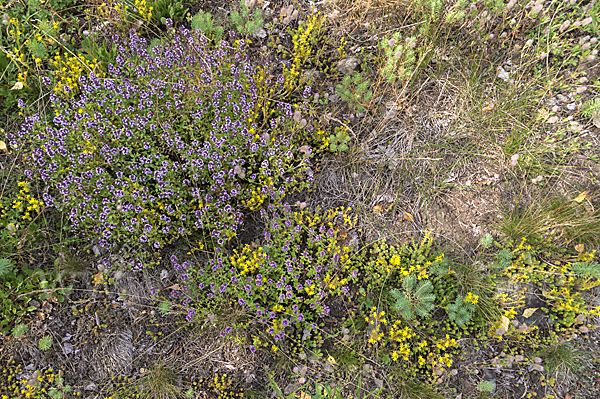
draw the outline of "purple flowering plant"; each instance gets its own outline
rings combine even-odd
[[[20,131],[8,138],[24,153],[29,154],[28,177],[38,176],[50,189],[44,197],[45,204],[67,213],[73,230],[99,242],[100,246],[110,250],[123,241],[157,249],[180,237],[200,230],[215,247],[222,245],[235,235],[246,209],[259,209],[270,203],[279,203],[289,189],[305,187],[308,183],[301,178],[307,155],[297,142],[300,131],[312,131],[312,125],[305,126],[294,120],[293,105],[266,100],[265,95],[284,91],[283,77],[275,78],[269,65],[254,67],[247,56],[243,40],[235,40],[234,34],[214,48],[200,31],[176,30],[169,24],[168,44],[151,47],[132,30],[127,40],[114,37],[118,52],[115,64],[110,64],[103,79],[92,73],[79,79],[79,92],[75,95],[50,94],[52,114],[50,120],[38,112],[28,116]],[[51,88],[53,81],[45,77],[45,84]]]
[[[332,210],[321,216],[302,211],[294,211],[286,204],[281,207],[269,206],[267,210],[261,210],[267,226],[260,244],[246,245],[229,253],[218,249],[216,255],[202,266],[199,262],[180,262],[175,254],[171,258],[179,283],[179,290],[172,292],[172,300],[180,301],[190,308],[203,308],[215,306],[234,307],[243,309],[245,313],[277,341],[282,340],[291,329],[311,328],[312,324],[330,313],[327,303],[331,298],[347,294],[351,283],[356,279],[361,258],[358,248],[358,238],[348,240],[348,233],[357,222],[348,215],[349,210],[343,208]]]

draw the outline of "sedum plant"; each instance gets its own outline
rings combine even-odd
[[[131,31],[128,43],[117,39],[118,54],[115,65],[108,66],[106,80],[93,75],[79,77],[78,95],[72,95],[69,85],[50,95],[55,118],[49,121],[39,114],[30,115],[19,132],[8,137],[23,154],[30,154],[26,175],[30,178],[39,177],[50,190],[43,195],[44,204],[68,213],[73,230],[98,242],[102,248],[111,249],[123,241],[157,249],[178,238],[203,231],[213,246],[221,245],[234,236],[243,218],[243,210],[259,209],[266,203],[279,202],[288,188],[306,185],[298,179],[302,170],[298,147],[291,137],[301,137],[300,130],[311,131],[312,125],[300,124],[293,120],[292,106],[280,103],[270,108],[259,92],[275,92],[283,87],[283,76],[271,80],[268,67],[256,69],[248,63],[243,40],[230,45],[223,41],[214,49],[208,49],[208,40],[199,32],[191,32],[184,28],[175,31],[169,21],[170,44],[154,46],[150,51],[147,42]],[[52,86],[51,79],[44,79],[47,85]]]

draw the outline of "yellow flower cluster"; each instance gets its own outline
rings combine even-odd
[[[294,60],[291,68],[284,67],[283,73],[285,77],[285,86],[288,93],[293,91],[299,82],[300,73],[303,65],[307,62],[312,53],[312,50],[321,34],[323,33],[325,17],[318,14],[311,14],[299,27],[292,37],[292,41],[294,46]]]
[[[285,88],[287,93],[290,93],[294,91],[298,84],[300,75],[300,68],[294,64],[289,70],[285,65],[283,68],[283,74],[285,78],[284,83]]]
[[[452,366],[453,362],[452,356],[448,352],[441,356],[434,353],[430,353],[428,357],[429,362],[433,368],[434,374],[438,372],[438,371],[443,373],[445,371],[445,367],[449,368]]]
[[[0,389],[5,388],[9,388],[6,390],[3,389],[1,399],[24,398],[45,398],[54,391],[56,391],[56,388],[50,388],[54,385],[61,385],[63,380],[60,374],[56,375],[51,367],[44,372],[36,371],[34,375],[36,375],[34,378],[18,380],[16,384],[11,387],[0,386]],[[12,379],[14,375],[22,369],[20,365],[15,368],[6,368],[1,371],[5,374],[8,372],[8,376],[4,375],[3,377],[7,377],[9,383]],[[81,392],[76,392],[75,395],[79,396]]]
[[[341,58],[346,56],[347,55],[345,49],[345,47],[347,43],[347,41],[343,35],[340,40],[340,45],[337,49],[338,56]]]
[[[127,16],[129,7],[130,6],[126,3],[122,6],[120,4],[116,4],[114,7],[115,11],[118,13],[122,20],[127,20]],[[103,2],[102,6],[106,6],[105,2],[104,4]]]
[[[571,312],[578,314],[587,314],[587,307],[584,300],[579,292],[573,292],[571,287],[564,286],[560,287],[554,287],[545,294],[545,297],[552,299],[554,311]]]
[[[370,312],[369,316],[365,318],[366,322],[373,326],[369,338],[368,343],[373,344],[379,341],[384,338],[384,333],[381,328],[381,324],[387,324],[387,320],[384,318],[385,314],[385,311],[377,312],[377,308],[373,307]]]
[[[300,67],[309,59],[314,45],[319,36],[322,32],[325,20],[325,16],[320,16],[320,12],[309,16],[307,18],[300,26],[297,31],[293,36],[292,39],[294,47],[294,65]]]
[[[394,254],[390,257],[389,255],[382,255],[378,257],[375,263],[375,267],[378,272],[386,274],[397,272],[402,276],[408,276],[412,274],[416,274],[417,279],[420,280],[429,278],[427,270],[432,264],[442,262],[444,258],[444,254],[439,255],[433,262],[429,261],[426,261],[422,263],[417,263],[413,261],[403,262],[395,247],[389,247],[384,242],[379,248],[379,252],[385,252],[387,248]],[[426,247],[431,245],[432,239],[429,232],[427,230],[424,237],[419,246],[415,248],[416,252],[420,252]]]
[[[251,210],[255,210],[259,209],[267,198],[267,194],[263,194],[261,188],[256,188],[254,189],[248,189],[248,193],[250,194],[250,199],[242,202]],[[265,177],[260,175],[259,179],[260,183],[260,187],[267,186],[273,191],[274,184],[273,179],[269,176]]]
[[[12,208],[16,209],[20,212],[25,213],[20,217],[24,220],[32,220],[31,214],[32,212],[37,213],[41,212],[44,208],[44,202],[33,198],[29,193],[30,189],[27,182],[19,182],[18,185],[20,188],[18,199],[13,201]]]
[[[479,297],[478,295],[471,293],[473,292],[468,292],[465,298],[464,299],[465,302],[471,303],[474,305],[476,305],[478,303]]]
[[[148,22],[150,22],[152,15],[153,8],[151,5],[149,8],[146,0],[135,0],[135,7],[137,8],[138,14]]]
[[[244,276],[249,273],[251,273],[263,267],[266,263],[266,255],[263,251],[263,247],[259,247],[254,251],[247,243],[242,249],[240,253],[238,253],[237,249],[234,249],[234,254],[230,258],[231,262],[234,267],[239,270],[241,275]]]
[[[438,349],[442,350],[446,350],[451,347],[456,347],[457,343],[455,339],[451,339],[448,334],[443,338],[439,339],[435,344]]]
[[[89,140],[85,140],[85,141],[82,147],[82,153],[86,154],[90,153],[94,153],[96,150],[96,146],[92,144]]]
[[[416,336],[416,335],[409,326],[402,328],[400,327],[401,321],[399,320],[394,323],[390,329],[389,335],[391,339],[397,343],[397,347],[392,353],[392,359],[397,362],[400,357],[405,361],[409,361],[409,357],[411,353],[409,342],[410,339]]]
[[[417,367],[423,367],[428,364],[432,366],[432,377],[436,377],[439,372],[444,370],[453,364],[452,355],[448,353],[448,350],[458,346],[457,341],[448,335],[439,339],[433,339],[431,348],[426,338],[418,342],[413,341],[417,336],[410,326],[402,326],[402,321],[398,320],[389,328],[389,338],[394,344],[394,348],[391,355],[393,361],[403,361],[411,363],[411,357],[417,361],[413,365]],[[372,310],[371,315],[367,318],[372,324],[372,320],[377,317],[376,310]],[[379,335],[372,341],[375,342],[383,337],[377,339]]]
[[[7,52],[8,58],[14,61],[20,62],[24,62],[24,55],[20,43],[20,38],[22,33],[19,25],[19,21],[14,18],[9,18],[9,26],[11,26],[8,32],[11,37],[15,40],[16,46],[13,50],[13,52]]]
[[[255,111],[250,111],[251,115],[248,119],[251,133],[254,133],[255,128],[252,124],[256,119],[256,113],[261,112],[264,120],[268,120],[275,111],[273,108],[274,103],[268,99],[275,98],[275,90],[276,86],[272,84],[268,84],[267,77],[267,71],[264,67],[258,66],[254,75],[253,79],[256,89],[256,95],[258,99],[255,107]],[[260,136],[256,134],[255,138],[258,139]],[[275,137],[272,137],[271,141],[275,141]]]
[[[103,78],[105,75],[101,69],[98,60],[94,59],[90,61],[80,54],[75,56],[61,55],[57,54],[54,59],[50,61],[56,70],[55,74],[60,78],[54,88],[55,92],[68,96],[74,95],[78,89],[79,79],[82,75],[86,75],[93,71],[99,77]],[[68,87],[70,89],[70,93],[64,89]]]

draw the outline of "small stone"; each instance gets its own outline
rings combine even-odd
[[[539,357],[535,357],[534,359],[534,363],[539,364],[541,364],[542,363],[542,359]]]
[[[338,71],[345,75],[352,74],[361,62],[359,58],[351,56],[341,60],[337,63],[337,67]]]
[[[98,388],[97,387],[95,383],[92,382],[90,383],[84,387],[84,390],[89,391],[94,391]]]
[[[544,371],[544,367],[539,364],[534,364],[531,369],[540,372],[540,373]]]
[[[65,343],[63,346],[63,351],[65,355],[68,355],[74,352],[74,348],[72,344],[68,343]]]
[[[254,37],[258,38],[263,39],[267,37],[267,32],[263,29],[262,28],[254,34]]]
[[[304,72],[303,76],[303,80],[306,81],[313,81],[320,78],[321,77],[321,73],[317,70],[316,69],[312,69],[305,72]]]
[[[293,392],[294,392],[300,387],[299,384],[295,383],[289,383],[284,389],[284,393],[285,397],[287,397],[291,396]]]

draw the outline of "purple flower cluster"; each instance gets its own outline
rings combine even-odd
[[[210,49],[205,37],[199,32],[191,32],[183,28],[173,33],[169,44],[152,48],[132,31],[126,41],[115,36],[118,54],[115,65],[109,65],[106,78],[102,79],[92,73],[80,78],[80,94],[68,97],[52,94],[50,98],[54,115],[49,122],[40,113],[29,116],[17,135],[9,136],[9,140],[30,156],[31,167],[51,189],[44,197],[45,203],[67,212],[73,230],[100,240],[100,245],[109,249],[125,239],[158,249],[180,236],[201,228],[211,233],[214,245],[221,245],[234,235],[243,218],[242,211],[259,192],[265,203],[280,201],[289,186],[303,185],[299,178],[303,168],[293,134],[298,127],[289,104],[279,104],[268,121],[269,129],[261,129],[256,121],[264,117],[265,100],[260,94],[267,88],[283,89],[282,79],[271,79],[263,68],[255,69],[248,60],[243,43],[231,46],[222,40],[217,49]]]
[[[339,241],[339,231],[334,229],[338,222],[343,227],[347,217],[335,222],[335,212],[323,218],[312,217],[309,213],[292,211],[288,205],[283,210],[272,208],[264,212],[267,227],[273,239],[264,246],[257,248],[246,246],[225,257],[221,251],[204,266],[209,272],[185,262],[180,263],[175,255],[170,258],[181,288],[173,295],[181,300],[188,300],[199,305],[207,301],[225,303],[229,306],[241,307],[263,324],[276,341],[285,339],[285,331],[297,325],[302,328],[309,328],[316,319],[326,317],[330,311],[327,302],[332,296],[349,292],[349,284],[357,278],[357,263],[350,258],[358,253],[358,242],[342,245]],[[319,229],[324,224],[330,229]],[[229,334],[224,329],[223,336]]]

